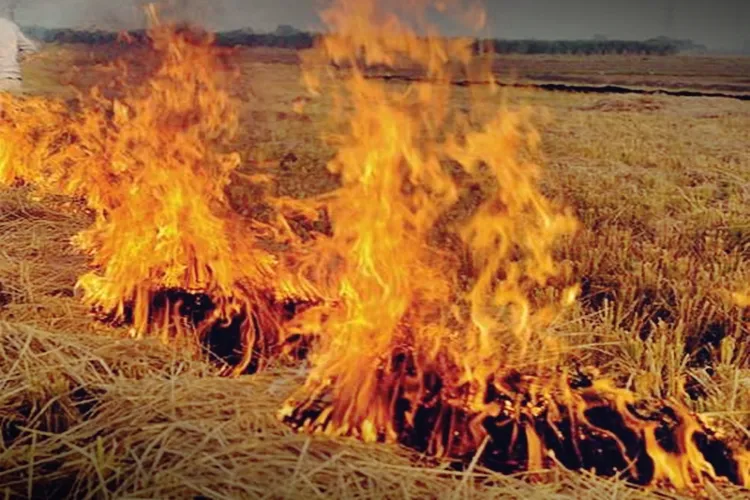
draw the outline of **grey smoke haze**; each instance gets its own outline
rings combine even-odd
[[[641,39],[662,35],[691,39],[714,48],[739,48],[750,40],[750,0],[484,0],[490,21],[483,35],[501,38],[573,39],[590,37],[599,34],[612,38]],[[319,29],[316,11],[325,0],[166,0],[172,7],[172,12],[182,11],[183,17],[215,30],[250,27],[258,31],[270,31],[280,24],[289,24],[302,29]],[[144,19],[139,6],[144,0],[20,0],[15,19],[24,24],[36,24],[51,27],[78,27],[127,28],[140,26]]]

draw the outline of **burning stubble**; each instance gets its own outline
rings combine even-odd
[[[308,61],[305,79],[314,95],[326,81],[344,81],[339,100],[348,131],[334,138],[337,154],[328,167],[342,178],[342,186],[328,206],[334,235],[314,249],[316,272],[339,284],[336,302],[326,304],[325,320],[306,329],[319,332],[312,354],[312,371],[304,387],[285,404],[279,418],[300,430],[336,436],[354,436],[369,442],[398,442],[434,455],[469,461],[478,453],[480,462],[502,471],[537,470],[557,463],[606,475],[625,474],[640,483],[692,487],[707,477],[723,476],[742,483],[748,481],[746,459],[732,454],[697,418],[676,404],[642,409],[631,393],[564,369],[564,342],[555,335],[553,324],[576,299],[577,287],[571,284],[567,267],[552,257],[556,244],[576,230],[576,222],[566,211],[550,203],[538,190],[539,167],[529,161],[540,140],[524,112],[502,109],[485,121],[470,110],[462,114],[450,108],[451,78],[471,74],[475,81],[493,81],[473,52],[470,40],[441,38],[425,19],[461,6],[458,2],[389,2],[337,0],[321,17],[331,30]],[[418,74],[415,84],[397,88],[367,77],[372,72],[394,71]],[[451,217],[470,187],[483,186],[468,217]],[[454,244],[436,246],[435,234]]]
[[[277,343],[279,311],[287,301],[307,293],[279,274],[280,260],[262,247],[264,243],[292,244],[294,238],[278,220],[267,223],[240,218],[229,206],[224,190],[241,161],[239,154],[226,150],[238,127],[237,108],[225,88],[230,75],[219,66],[222,58],[207,34],[160,24],[154,9],[150,11],[153,22],[147,48],[138,48],[154,67],[144,83],[115,85],[116,97],[105,97],[113,88],[94,88],[89,95],[81,96],[74,107],[56,100],[2,96],[3,161],[0,165],[0,177],[4,182],[27,181],[43,194],[63,194],[84,199],[93,217],[93,225],[76,236],[74,245],[90,256],[93,271],[79,278],[78,286],[84,301],[108,320],[131,323],[133,336],[158,335],[166,342],[196,349],[202,341],[225,343],[236,374],[257,366]],[[267,182],[261,175],[251,181]]]
[[[548,334],[547,323],[555,316],[561,298],[570,299],[574,290],[551,294],[551,301],[538,300],[531,296],[565,271],[550,258],[555,241],[575,228],[574,219],[552,208],[536,189],[537,166],[520,160],[520,150],[536,146],[537,136],[520,115],[503,109],[488,123],[475,123],[472,116],[452,113],[449,106],[452,70],[473,71],[471,41],[441,39],[419,16],[429,4],[415,6],[414,22],[430,35],[418,37],[386,7],[373,2],[338,2],[321,16],[330,24],[332,34],[321,42],[322,55],[344,69],[345,95],[341,99],[351,102],[350,133],[336,138],[338,153],[329,167],[343,179],[343,186],[328,207],[333,224],[333,237],[313,253],[323,269],[334,269],[330,262],[345,262],[336,268],[340,298],[322,326],[307,397],[315,400],[321,391],[331,391],[332,406],[317,423],[332,433],[357,434],[368,440],[394,439],[395,397],[405,376],[390,372],[400,349],[413,366],[415,380],[431,373],[478,413],[484,410],[488,379],[514,366],[549,366],[558,349],[554,336]],[[365,76],[369,66],[402,64],[413,68],[430,81],[395,90]],[[471,216],[446,228],[446,218],[463,193],[451,166],[464,176],[465,184],[489,183],[490,188]],[[455,252],[432,244],[433,234],[441,230],[457,242]],[[416,385],[410,412],[418,411],[418,401],[433,389]],[[325,67],[318,61],[310,61],[310,69]],[[308,74],[308,82],[320,81],[321,76]],[[392,380],[393,388],[379,380]],[[461,275],[469,267],[472,275]]]
[[[554,324],[576,300],[577,289],[568,266],[554,259],[554,250],[578,225],[568,212],[545,199],[537,185],[542,171],[532,160],[540,140],[525,110],[498,109],[489,119],[472,107],[465,112],[451,108],[451,79],[468,75],[472,81],[493,81],[487,64],[473,52],[471,39],[443,39],[426,20],[437,14],[460,15],[470,25],[481,25],[484,15],[475,7],[465,11],[459,2],[337,0],[320,16],[331,30],[305,61],[305,81],[314,95],[340,87],[338,120],[346,123],[345,131],[330,138],[337,152],[328,168],[342,179],[337,192],[309,200],[268,199],[281,214],[269,221],[239,217],[230,207],[223,192],[242,159],[228,147],[240,124],[218,67],[219,56],[209,36],[160,24],[152,11],[149,52],[157,61],[145,84],[124,87],[116,99],[97,89],[75,104],[40,98],[2,98],[0,181],[33,183],[41,193],[61,193],[84,199],[93,219],[92,226],[77,236],[75,244],[90,256],[93,270],[78,281],[85,302],[110,320],[130,323],[135,336],[157,335],[166,343],[194,348],[202,343],[225,356],[235,374],[263,368],[263,361],[293,349],[307,354],[312,367],[306,383],[285,405],[279,416],[296,429],[400,444],[467,463],[481,451],[480,462],[500,471],[534,470],[560,463],[569,468],[594,469],[602,475],[625,474],[640,483],[691,487],[710,477],[748,484],[748,459],[721,441],[708,426],[677,404],[649,407],[624,390],[587,373],[566,370],[564,341],[555,334]],[[291,230],[283,212],[313,218],[323,211],[331,221],[331,232],[303,240]],[[371,71],[411,71],[420,78],[402,88],[369,77]],[[252,182],[267,183],[270,176],[255,176]],[[268,248],[284,246],[282,255]]]

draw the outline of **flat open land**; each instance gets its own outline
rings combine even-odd
[[[0,191],[0,427],[0,496],[42,498],[87,491],[90,498],[415,498],[680,498],[692,494],[630,488],[621,478],[607,479],[556,469],[506,477],[478,467],[459,472],[438,461],[395,447],[295,434],[274,417],[286,396],[304,380],[304,366],[273,369],[258,375],[229,379],[219,377],[211,364],[187,358],[155,343],[128,339],[125,330],[96,323],[74,293],[75,279],[87,269],[87,260],[69,245],[69,238],[89,223],[88,215],[63,199],[32,200],[23,187]],[[555,327],[576,346],[576,358],[645,398],[677,399],[739,439],[750,439],[750,311],[733,302],[730,294],[750,288],[750,102],[731,98],[555,92],[531,88],[510,88],[484,98],[489,109],[507,98],[511,106],[530,105],[542,140],[543,188],[548,197],[572,207],[581,224],[580,232],[559,249],[559,256],[572,264],[583,293],[571,319]],[[339,181],[325,168],[334,151],[320,138],[330,125],[330,99],[311,100],[301,115],[293,112],[293,104],[306,95],[296,52],[240,49],[235,56],[242,76],[233,91],[241,107],[241,132],[235,143],[248,174],[263,165],[278,165],[275,193],[299,198],[331,191]],[[750,94],[750,58],[666,57],[502,57],[494,65],[502,79],[517,75],[519,81],[599,84]],[[71,96],[67,83],[83,88],[107,82],[90,66],[110,57],[98,48],[51,46],[25,66],[29,93]],[[246,216],[258,211],[256,195],[238,180],[228,189],[235,209]],[[720,483],[708,483],[702,493],[711,498],[747,498],[748,491]],[[473,87],[455,87],[455,105],[466,105]]]
[[[624,55],[590,56],[550,55],[509,55],[495,55],[492,66],[493,72],[501,83],[532,84],[556,83],[561,84],[595,86],[614,86],[646,90],[694,91],[699,92],[750,95],[750,57],[685,55],[675,56],[646,56]],[[241,49],[250,58],[260,61],[297,65],[298,52],[282,49]]]
[[[624,86],[625,87],[712,91],[732,93],[750,93],[750,57],[715,57],[692,55],[674,56],[518,56],[499,56],[494,68],[501,77],[508,77],[515,73],[520,81],[569,83]]]
[[[550,83],[593,86],[615,86],[627,89],[685,91],[750,96],[750,57],[689,55],[665,56],[610,55],[602,56],[542,55],[518,55],[509,54],[494,56],[493,72],[501,83],[512,84],[546,84]],[[299,65],[299,52],[291,49],[261,48],[238,48],[241,58],[259,63]],[[55,58],[83,63],[106,58],[100,51],[81,45],[65,49],[66,54],[60,55],[55,47]],[[54,70],[42,69],[43,65],[39,64],[27,70],[33,72],[60,72],[66,70],[66,65],[56,66]]]

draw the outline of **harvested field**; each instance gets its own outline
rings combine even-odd
[[[511,85],[568,85],[572,87],[617,87],[639,91],[653,91],[690,92],[750,96],[750,56],[707,56],[695,55],[661,56],[611,55],[605,56],[535,55],[496,55],[492,65],[493,73],[500,83]],[[298,66],[300,58],[306,51],[276,48],[250,48],[238,47],[236,51],[241,59],[258,63]],[[113,50],[106,50],[106,57],[101,50],[87,45],[62,45],[49,49],[49,55],[57,60],[61,58],[73,64],[89,64],[102,61],[113,55]],[[37,63],[37,67],[29,68],[33,75],[40,76],[46,71],[41,63]],[[43,88],[42,76],[39,87]]]
[[[591,85],[615,85],[635,88],[709,91],[733,93],[750,93],[750,81],[747,76],[750,71],[750,57],[732,56],[701,56],[697,55],[657,56],[611,55],[603,56],[535,55],[495,55],[492,71],[501,82],[586,84]],[[260,62],[297,65],[299,52],[294,50],[259,48],[240,48],[240,52],[247,58]]]
[[[509,477],[478,469],[461,472],[401,449],[294,434],[274,418],[275,411],[295,385],[302,381],[301,373],[278,371],[233,380],[217,376],[209,365],[186,359],[155,344],[81,334],[50,333],[18,324],[0,323],[3,384],[2,411],[4,441],[12,443],[2,448],[0,480],[5,497],[54,498],[68,497],[113,498],[312,498],[528,498],[597,498],[600,494],[620,498],[645,498],[653,495],[632,489],[617,480],[606,481],[588,474],[574,474],[559,470]],[[741,498],[743,492],[724,487],[711,487],[715,494]]]
[[[654,88],[725,92],[730,93],[750,93],[750,82],[747,77],[750,66],[750,57],[681,55],[660,57],[650,56],[532,56],[500,56],[495,65],[495,71],[501,78],[515,76],[520,81],[569,83],[607,85],[642,88]]]
[[[303,384],[308,366],[277,364],[262,373],[233,379],[221,378],[215,365],[147,340],[132,340],[126,329],[97,322],[76,296],[75,281],[88,268],[87,259],[68,244],[71,237],[90,223],[91,215],[78,201],[61,198],[32,199],[26,187],[0,191],[0,479],[0,492],[8,498],[155,498],[174,497],[213,498],[680,498],[697,494],[715,498],[746,498],[748,491],[724,482],[708,482],[698,493],[635,489],[620,476],[605,480],[587,472],[569,472],[560,467],[505,476],[485,469],[472,460],[464,470],[400,447],[294,433],[275,417],[284,400]],[[681,401],[745,447],[750,436],[750,312],[731,300],[731,293],[748,289],[750,277],[750,103],[718,98],[575,94],[515,88],[485,100],[488,109],[507,97],[513,106],[531,104],[542,139],[543,191],[549,198],[573,207],[582,229],[558,249],[560,259],[570,263],[583,291],[571,315],[553,326],[568,342],[570,363],[591,367],[642,397]],[[279,50],[238,50],[233,56],[241,76],[231,91],[240,103],[240,131],[232,144],[244,161],[228,190],[232,207],[244,217],[262,217],[268,210],[245,178],[272,167],[276,173],[271,192],[300,200],[333,191],[340,181],[325,168],[335,151],[321,140],[333,105],[327,93],[295,114],[294,105],[307,98],[296,53]],[[747,61],[700,58],[565,58],[499,57],[496,74],[518,73],[519,79],[721,90],[747,92]],[[30,93],[72,97],[68,82],[83,90],[102,81],[106,72],[92,65],[113,55],[106,48],[50,47],[25,67]],[[457,88],[452,98],[457,107],[468,107],[472,88]],[[135,81],[150,70],[144,65],[130,75]]]

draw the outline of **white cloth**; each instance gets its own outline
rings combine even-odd
[[[19,62],[19,54],[33,53],[37,51],[37,47],[23,34],[18,26],[13,22],[4,18],[0,18],[0,80],[21,80],[21,74]]]

